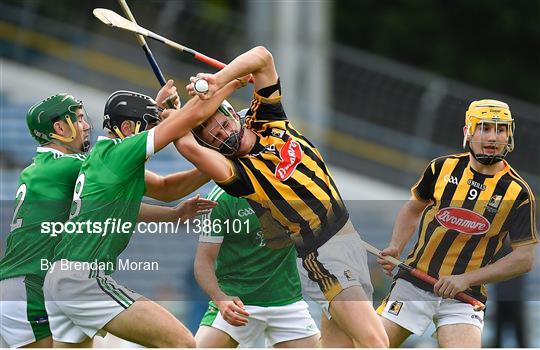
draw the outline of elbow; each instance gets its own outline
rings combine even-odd
[[[529,249],[528,251],[524,252],[521,256],[519,260],[519,264],[521,268],[521,272],[523,273],[527,273],[531,271],[533,269],[535,261],[535,254],[534,249]]]
[[[273,57],[270,51],[263,46],[258,46],[254,48],[254,49],[257,54],[257,55],[261,60],[263,62],[263,66],[266,66],[270,64],[273,64]]]
[[[526,258],[524,265],[524,269],[525,269],[524,273],[528,273],[529,272],[533,269],[535,260],[535,258],[533,254],[532,254]]]

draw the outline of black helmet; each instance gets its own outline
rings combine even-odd
[[[124,90],[114,92],[110,95],[106,103],[104,113],[103,127],[116,134],[121,138],[125,137],[119,129],[123,121],[128,120],[132,121],[136,123],[135,134],[148,129],[149,125],[159,123],[159,114],[161,111],[156,102],[150,97],[142,94]]]

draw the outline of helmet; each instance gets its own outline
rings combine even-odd
[[[82,106],[81,102],[76,100],[73,96],[61,93],[49,97],[46,99],[33,105],[28,111],[26,115],[26,119],[29,130],[32,136],[41,144],[49,143],[53,139],[57,139],[66,142],[71,142],[75,137],[76,131],[74,125],[77,121],[76,110]],[[65,137],[55,134],[53,123],[59,120],[65,120],[73,131],[71,137]]]
[[[508,104],[497,100],[483,99],[485,100],[473,101],[470,105],[465,116],[466,133],[464,137],[463,145],[468,147],[472,155],[482,164],[489,165],[501,161],[508,153],[513,151],[514,147],[514,137],[515,125]],[[500,154],[493,155],[479,154],[474,153],[468,144],[467,138],[474,135],[478,125],[485,123],[493,123],[497,127],[498,124],[507,125],[508,135],[508,139],[505,145],[504,151]]]
[[[226,156],[232,156],[238,152],[244,132],[244,119],[247,109],[241,111],[245,115],[240,116],[228,101],[224,100],[218,109],[218,111],[226,117],[230,121],[239,125],[238,131],[231,132],[227,131],[228,136],[225,140],[221,141],[219,146],[214,146],[205,141],[202,137],[201,134],[207,122],[204,123],[191,130],[199,144],[205,147],[213,149]],[[217,138],[212,132],[215,128],[220,128],[226,130],[223,124],[218,122],[217,126],[213,128],[209,132],[212,137]]]
[[[51,142],[58,143],[71,149],[68,144],[76,138],[77,132],[75,125],[77,122],[77,109],[83,108],[82,102],[77,100],[71,95],[64,93],[59,93],[33,105],[28,111],[26,117],[26,121],[31,135],[42,145]],[[71,136],[68,137],[56,134],[53,126],[55,122],[61,120],[65,121],[69,126],[71,130]],[[82,151],[87,151],[89,147],[89,141],[84,141]],[[82,150],[75,150],[74,151],[79,152]]]
[[[158,123],[160,119],[159,116],[161,110],[153,99],[148,96],[138,93],[127,91],[117,91],[110,95],[106,103],[104,112],[103,127],[114,133],[121,138],[125,138],[120,129],[121,125],[123,121],[128,120],[135,122],[135,134],[148,129],[149,125]]]

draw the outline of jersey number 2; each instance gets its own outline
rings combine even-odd
[[[18,203],[15,209],[10,227],[10,232],[11,232],[16,229],[21,227],[23,223],[23,219],[21,218],[17,218],[17,215],[20,208],[25,198],[27,190],[27,188],[26,184],[21,184],[17,190],[16,195],[16,199]]]

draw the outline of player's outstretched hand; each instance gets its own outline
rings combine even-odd
[[[160,89],[157,95],[155,100],[158,106],[165,109],[172,109],[170,108],[176,109],[180,107],[179,98],[176,87],[173,80],[169,79],[165,85]]]
[[[192,219],[200,215],[208,213],[210,210],[218,205],[218,203],[214,201],[201,197],[197,194],[196,196],[182,202],[174,208],[179,218],[181,218],[184,222]]]
[[[205,100],[209,99],[221,88],[218,84],[217,80],[214,74],[202,73],[198,73],[196,77],[190,77],[190,83],[186,87],[187,93],[192,96],[198,95],[200,99]],[[206,83],[204,84],[198,83],[196,82],[203,79]]]
[[[468,281],[464,274],[459,275],[442,276],[434,286],[434,292],[435,294],[444,298],[454,298],[457,293],[467,290],[470,286]]]
[[[221,314],[224,320],[230,324],[234,326],[243,326],[247,325],[248,321],[246,317],[250,315],[245,309],[243,302],[238,297],[234,296],[227,296],[219,300],[214,301],[218,307]]]
[[[392,277],[392,272],[395,267],[395,265],[381,258],[377,258],[377,263],[380,264],[383,269],[385,274],[391,277]],[[401,258],[400,257],[400,254],[398,249],[394,247],[390,246],[381,251],[381,255],[386,256],[391,256],[397,259]]]

